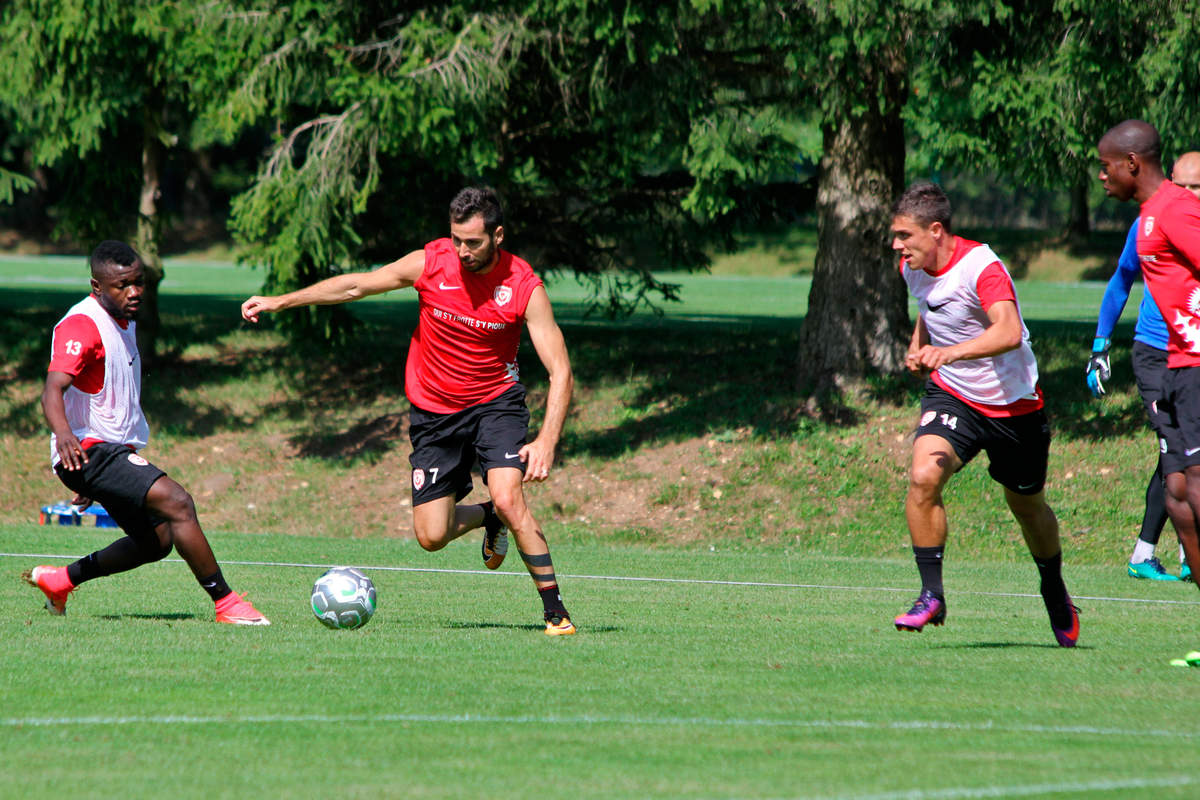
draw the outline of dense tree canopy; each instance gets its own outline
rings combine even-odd
[[[820,243],[800,355],[802,384],[828,390],[867,372],[897,370],[909,321],[888,245],[888,206],[903,186],[911,152],[921,164],[996,170],[1014,183],[1074,188],[1085,210],[1094,139],[1104,128],[1130,115],[1148,118],[1183,150],[1200,145],[1194,1],[1028,3],[976,0],[945,5],[922,0],[628,0],[618,4],[557,0],[393,4],[352,0],[212,0],[190,5],[158,0],[11,0],[0,13],[1,201],[29,182],[19,164],[53,169],[62,186],[57,213],[66,227],[84,238],[121,235],[140,226],[139,244],[155,263],[162,165],[182,153],[249,152],[257,173],[244,175],[228,221],[246,262],[264,266],[270,291],[390,260],[444,232],[446,201],[464,183],[487,182],[500,190],[509,211],[509,243],[544,271],[571,270],[593,282],[599,308],[614,313],[674,294],[656,275],[667,268],[701,268],[737,227],[816,208]],[[327,308],[287,315],[294,331],[336,337],[346,319]]]

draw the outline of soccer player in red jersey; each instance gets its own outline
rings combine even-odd
[[[573,376],[565,343],[542,282],[525,261],[500,248],[505,236],[502,209],[494,191],[473,187],[462,190],[450,204],[449,235],[372,272],[338,275],[294,292],[268,297],[254,296],[242,303],[242,316],[255,323],[262,313],[309,305],[339,304],[397,289],[413,287],[419,296],[419,316],[406,363],[405,392],[412,405],[410,425],[414,533],[421,547],[432,552],[474,529],[483,527],[482,557],[487,568],[497,569],[507,552],[507,530],[511,531],[544,606],[545,632],[549,635],[574,634],[575,628],[561,598],[546,539],[524,500],[523,483],[545,480],[551,471],[573,389]],[[532,441],[527,441],[529,414],[516,360],[522,325],[527,326],[535,351],[548,372],[550,383],[542,429]],[[458,505],[471,489],[471,468],[477,460],[491,499],[484,504]]]
[[[952,234],[950,201],[935,184],[921,183],[911,186],[893,206],[892,247],[901,255],[900,272],[920,308],[905,362],[912,374],[928,377],[914,442],[905,512],[923,590],[910,610],[894,619],[897,630],[921,631],[925,625],[942,625],[947,615],[941,568],[949,528],[942,492],[950,477],[983,450],[988,453],[990,476],[1004,487],[1004,499],[1018,522],[1041,577],[1041,592],[1056,641],[1063,647],[1075,647],[1079,632],[1078,615],[1061,576],[1062,557],[1057,519],[1044,497],[1050,434],[1038,381],[1037,367],[1011,278],[1001,261],[987,246]]]
[[[1135,200],[1141,205],[1136,249],[1146,284],[1168,327],[1167,374],[1164,387],[1161,460],[1166,477],[1167,509],[1190,566],[1200,564],[1200,540],[1196,534],[1200,520],[1200,201],[1189,189],[1166,180],[1161,164],[1161,141],[1156,128],[1140,120],[1127,120],[1110,129],[1098,142],[1099,174],[1107,194],[1121,201]]]
[[[76,494],[73,503],[83,508],[98,500],[127,536],[65,567],[38,566],[24,574],[25,579],[42,590],[50,613],[64,615],[68,596],[81,583],[157,561],[176,548],[214,603],[216,622],[249,625],[268,625],[270,621],[227,585],[199,523],[192,498],[182,486],[136,452],[147,443],[149,429],[140,405],[141,365],[136,340],[136,324],[144,283],[144,267],[137,253],[124,242],[106,241],[97,246],[90,257],[92,293],[69,310],[54,329],[51,360],[42,397],[43,412],[51,430],[51,463],[62,482]]]

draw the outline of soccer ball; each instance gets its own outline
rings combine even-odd
[[[312,588],[311,604],[314,615],[324,625],[333,629],[356,629],[366,624],[376,611],[376,590],[371,579],[359,570],[348,567],[333,567],[317,579]]]

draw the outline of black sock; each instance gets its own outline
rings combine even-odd
[[[923,590],[930,592],[940,599],[944,599],[944,592],[942,576],[942,566],[945,547],[921,547],[913,546],[913,552],[921,580]]]
[[[1147,486],[1145,494],[1145,510],[1139,538],[1151,545],[1157,545],[1160,536],[1168,517],[1165,506],[1166,496],[1161,465],[1160,463]]]
[[[485,529],[490,531],[502,526],[503,524],[494,510],[494,504],[491,500],[478,505],[483,513],[483,520],[482,525]]]
[[[219,568],[213,575],[199,580],[200,584],[209,595],[211,599],[215,602],[230,594],[232,591],[225,581],[221,571]]]
[[[169,552],[170,547],[163,549],[152,544],[142,543],[129,536],[117,540],[101,550],[96,551],[67,566],[67,574],[73,585],[77,586],[86,581],[130,570],[163,557]]]
[[[569,618],[569,615],[564,606],[557,584],[553,584],[548,587],[537,589],[543,603],[545,615],[548,617],[553,616],[557,616]]]
[[[1034,557],[1034,561],[1039,571],[1041,578],[1040,590],[1052,621],[1057,628],[1064,628],[1069,627],[1071,623],[1070,613],[1066,603],[1067,591],[1061,573],[1062,556],[1061,551],[1052,557],[1044,559]]]

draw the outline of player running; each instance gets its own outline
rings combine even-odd
[[[147,443],[149,428],[140,405],[141,363],[136,342],[136,322],[144,286],[143,264],[137,253],[125,243],[105,240],[90,255],[92,293],[69,310],[54,328],[51,359],[42,397],[43,412],[51,430],[51,459],[56,474],[76,495],[72,502],[82,508],[99,500],[127,536],[65,567],[37,566],[22,576],[45,593],[47,610],[63,616],[69,594],[85,581],[133,569],[164,557],[175,547],[215,605],[216,622],[244,625],[269,625],[268,619],[228,586],[198,521],[193,500],[183,487],[136,452]]]
[[[1200,311],[1200,200],[1191,190],[1167,181],[1161,166],[1161,140],[1156,129],[1143,121],[1127,120],[1110,129],[1098,142],[1099,176],[1108,195],[1122,201],[1135,200],[1141,205],[1136,247],[1146,285],[1168,327],[1167,370],[1160,410],[1161,461],[1166,480],[1166,506],[1189,565],[1200,565],[1200,541],[1196,536],[1200,515]]]
[[[511,532],[543,603],[546,635],[574,634],[575,628],[561,598],[547,542],[525,501],[523,483],[548,478],[574,386],[568,353],[544,286],[527,262],[500,248],[504,238],[502,207],[491,189],[466,188],[450,203],[449,235],[372,272],[338,275],[294,292],[270,297],[253,296],[242,304],[242,316],[255,323],[261,314],[301,306],[345,303],[400,288],[413,287],[419,296],[419,320],[412,336],[405,373],[405,392],[412,405],[410,424],[414,534],[422,548],[434,552],[471,530],[483,527],[482,558],[489,570],[499,567],[508,549],[506,526]],[[549,374],[549,388],[543,424],[538,436],[527,443],[529,415],[516,361],[522,324],[527,325],[535,351]],[[456,505],[472,489],[471,468],[477,460],[492,501],[475,505]]]
[[[1004,487],[1004,496],[1019,525],[1041,576],[1041,591],[1056,641],[1063,647],[1075,647],[1079,633],[1078,613],[1062,580],[1058,521],[1043,495],[1051,433],[1044,413],[1036,363],[1019,309],[1013,283],[1000,259],[986,246],[951,233],[951,206],[944,192],[934,184],[922,183],[911,186],[893,206],[892,246],[901,256],[900,271],[920,308],[905,363],[914,374],[928,376],[914,445],[905,512],[923,590],[909,611],[893,620],[897,629],[920,632],[925,625],[943,625],[947,615],[941,570],[948,530],[942,491],[951,476],[983,449],[989,454],[989,475]]]
[[[1158,436],[1160,452],[1166,441],[1159,430],[1159,418],[1166,412],[1160,408],[1167,374],[1167,327],[1148,289],[1139,307],[1132,352],[1132,364],[1136,383],[1152,426]],[[1106,393],[1104,383],[1111,377],[1109,354],[1112,333],[1125,307],[1134,280],[1140,275],[1141,265],[1137,255],[1137,233],[1140,222],[1139,217],[1130,228],[1116,270],[1108,283],[1101,305],[1092,351],[1086,370],[1087,385],[1095,397],[1100,398]],[[1180,544],[1181,571],[1178,578],[1167,572],[1154,553],[1167,518],[1164,475],[1160,458],[1145,491],[1145,509],[1140,532],[1127,567],[1127,574],[1135,578],[1165,581],[1190,580],[1192,574]],[[1200,196],[1200,152],[1193,151],[1180,156],[1173,167],[1172,181]]]

